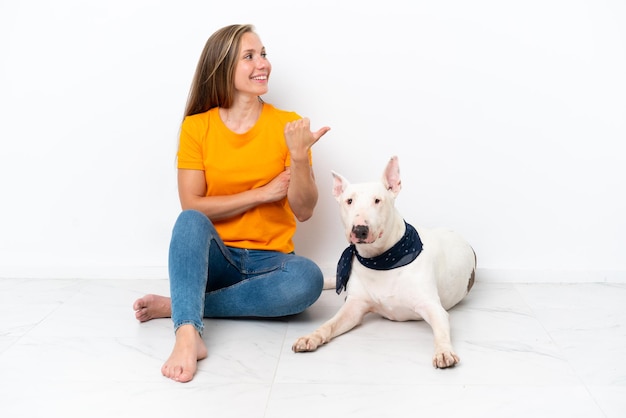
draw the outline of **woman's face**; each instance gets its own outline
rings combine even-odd
[[[271,69],[271,65],[266,56],[265,48],[262,44],[258,35],[252,32],[247,32],[241,37],[240,51],[237,63],[235,68],[234,81],[235,91],[240,94],[247,94],[255,96],[260,96],[268,92],[268,82]]]

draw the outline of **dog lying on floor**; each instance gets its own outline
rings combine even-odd
[[[333,172],[333,194],[340,206],[340,213],[349,247],[344,251],[338,264],[336,290],[339,295],[345,288],[348,296],[337,314],[312,333],[296,340],[292,347],[293,352],[314,351],[321,345],[359,325],[367,313],[373,312],[394,321],[424,320],[431,326],[434,336],[434,354],[432,362],[434,367],[445,368],[456,365],[460,360],[451,345],[450,328],[447,311],[461,301],[468,293],[474,282],[476,263],[476,256],[471,246],[455,232],[444,229],[417,229],[405,221],[395,206],[395,200],[401,189],[401,183],[398,158],[394,155],[385,168],[381,182],[351,184],[338,173]]]

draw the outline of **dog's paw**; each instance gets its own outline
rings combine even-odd
[[[436,352],[433,358],[433,366],[436,368],[446,368],[455,366],[456,364],[460,362],[460,358],[456,354],[450,350],[451,351],[440,351]]]
[[[292,350],[295,352],[306,352],[315,351],[322,343],[321,339],[317,338],[313,336],[306,336],[304,337],[300,337],[292,346]]]

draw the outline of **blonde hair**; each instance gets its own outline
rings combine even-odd
[[[234,95],[234,72],[240,47],[240,42],[243,34],[254,31],[254,26],[250,24],[237,24],[224,27],[213,33],[207,41],[198,62],[190,90],[185,110],[185,117],[207,111],[215,107],[229,108],[232,104]]]

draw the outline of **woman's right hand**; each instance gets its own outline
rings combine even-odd
[[[262,187],[264,194],[264,201],[267,203],[275,202],[280,200],[286,197],[288,189],[290,178],[290,169],[288,166],[286,169],[270,181],[269,183]]]

